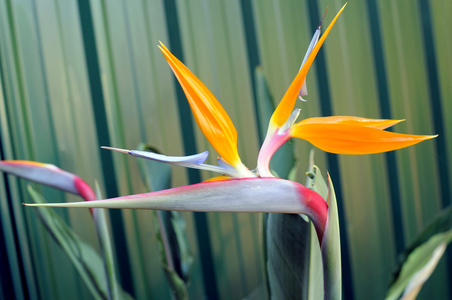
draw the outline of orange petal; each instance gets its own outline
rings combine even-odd
[[[385,152],[407,147],[428,139],[436,137],[438,135],[412,135],[395,133],[368,127],[345,124],[329,124],[307,123],[300,122],[292,127],[291,135],[298,138],[305,139],[317,147],[327,152],[339,154],[368,154]]]
[[[222,176],[218,176],[205,180],[204,182],[218,181],[231,180],[232,178],[232,177],[224,175],[220,175]]]
[[[403,120],[376,119],[372,119],[350,116],[331,116],[329,117],[321,117],[309,118],[302,121],[299,123],[308,124],[344,124],[360,126],[369,127],[382,130],[392,126],[400,122],[405,121]]]
[[[196,121],[201,130],[210,143],[224,160],[233,166],[241,165],[241,161],[238,154],[237,147],[237,132],[231,120],[221,105],[215,97],[201,81],[181,62],[160,42],[161,46],[160,48],[170,66],[184,91]]]
[[[46,168],[57,168],[57,167],[51,164],[47,164],[33,161],[21,160],[2,160],[4,161],[0,161],[5,164],[16,165],[21,165],[28,166],[33,167],[31,166]]]
[[[299,71],[297,75],[289,87],[273,114],[270,121],[270,126],[279,128],[284,124],[291,114],[301,87],[306,77],[307,73],[315,58],[319,50],[339,16],[342,12],[346,5],[346,3],[337,14],[323,34],[313,49],[302,68]]]

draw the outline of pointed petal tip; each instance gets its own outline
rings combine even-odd
[[[101,146],[102,149],[104,149],[118,152],[127,154],[131,151],[130,150],[118,148],[105,146]]]
[[[381,153],[400,149],[414,145],[423,141],[437,137],[437,135],[419,135],[403,134],[387,131],[372,127],[332,123],[328,124],[310,123],[304,123],[300,122],[293,127],[291,135],[298,138],[305,139],[315,146],[324,151],[332,153],[354,155]]]
[[[299,92],[309,70],[318,52],[336,21],[344,9],[346,5],[346,3],[336,15],[331,22],[327,28],[324,33],[320,38],[315,44],[314,48],[310,52],[305,62],[302,66],[281,100],[273,113],[271,117],[269,126],[275,127],[279,127],[283,125],[287,120],[295,104],[296,99]]]
[[[437,135],[425,135],[424,138],[426,140],[435,138],[439,136],[439,134],[435,134]]]
[[[160,41],[159,40],[160,45],[157,45],[157,46],[165,57],[166,60],[168,60],[167,55],[168,57],[168,53],[166,52],[169,52],[165,45]]]
[[[22,203],[23,206],[32,207],[47,206],[46,203]]]
[[[163,42],[159,41],[159,45],[156,46],[161,50],[164,55],[165,55],[169,54],[167,53],[170,52]]]
[[[52,204],[53,203],[22,203],[23,206],[32,207],[53,207]],[[79,203],[83,203],[85,202],[81,202]]]

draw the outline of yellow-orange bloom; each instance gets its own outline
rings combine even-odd
[[[216,98],[200,80],[181,62],[160,42],[160,48],[170,66],[184,91],[196,121],[202,132],[221,157],[230,165],[239,168],[242,164],[237,149],[237,132],[230,118]]]
[[[289,136],[305,139],[317,147],[327,152],[339,154],[369,154],[385,152],[395,150],[413,145],[422,141],[436,137],[438,135],[417,135],[401,134],[382,130],[401,121],[399,120],[376,120],[352,117],[332,117],[330,118],[314,118],[304,120],[292,126]]]
[[[337,14],[323,34],[309,55],[306,61],[300,69],[298,73],[286,92],[273,114],[270,121],[269,130],[278,128],[284,125],[284,124],[291,114],[293,109],[299,92],[302,85],[305,80],[307,73],[313,62],[318,52],[323,44],[331,29],[335,23],[337,19],[344,9],[347,4],[345,4]]]

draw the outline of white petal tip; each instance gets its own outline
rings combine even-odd
[[[110,150],[123,153],[128,154],[130,150],[117,148],[104,146],[101,146],[102,149]]]

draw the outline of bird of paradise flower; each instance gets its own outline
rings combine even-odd
[[[258,156],[256,169],[252,172],[242,162],[237,151],[237,132],[229,116],[216,98],[198,78],[161,43],[159,47],[182,87],[187,98],[196,121],[202,132],[219,155],[218,166],[203,164],[208,156],[208,151],[195,155],[180,157],[168,156],[136,150],[127,150],[108,147],[103,148],[130,154],[134,156],[186,167],[211,171],[223,174],[205,182],[168,190],[95,201],[71,203],[53,203],[48,206],[69,207],[159,209],[197,211],[262,212],[304,213],[308,215],[314,223],[321,242],[328,213],[327,204],[318,194],[298,183],[274,177],[269,168],[271,158],[277,149],[292,137],[306,140],[324,151],[340,154],[369,154],[389,151],[407,147],[437,136],[433,135],[412,135],[395,133],[383,130],[403,120],[371,119],[347,116],[338,116],[309,118],[296,123],[300,109],[292,110],[300,93],[304,95],[306,75],[319,50],[337,19],[345,7],[345,4],[319,39],[320,28],[316,31],[301,68],[272,115],[266,136]]]
[[[321,37],[319,27],[313,37],[300,70],[291,84],[271,117],[265,139],[259,153],[256,170],[250,170],[242,162],[237,151],[237,132],[230,118],[217,99],[199,79],[161,43],[159,47],[183,89],[197,123],[204,135],[219,155],[217,166],[204,164],[208,156],[208,151],[194,155],[181,157],[168,156],[137,150],[127,150],[108,147],[104,148],[129,154],[136,157],[144,158],[180,166],[217,172],[222,175],[201,183],[154,192],[85,202],[35,204],[25,204],[32,206],[143,209],[218,212],[265,212],[306,214],[314,224],[321,246],[327,231],[326,227],[329,214],[328,204],[318,193],[296,182],[277,178],[271,172],[269,166],[270,160],[277,149],[291,138],[298,138],[306,140],[324,151],[340,154],[368,154],[385,152],[407,147],[428,139],[436,137],[436,135],[412,135],[395,133],[383,130],[402,121],[343,116],[309,118],[296,123],[300,110],[294,108],[297,99],[306,94],[305,80],[308,71],[335,22],[345,7],[345,4],[332,21]],[[30,163],[30,169],[39,167]]]

